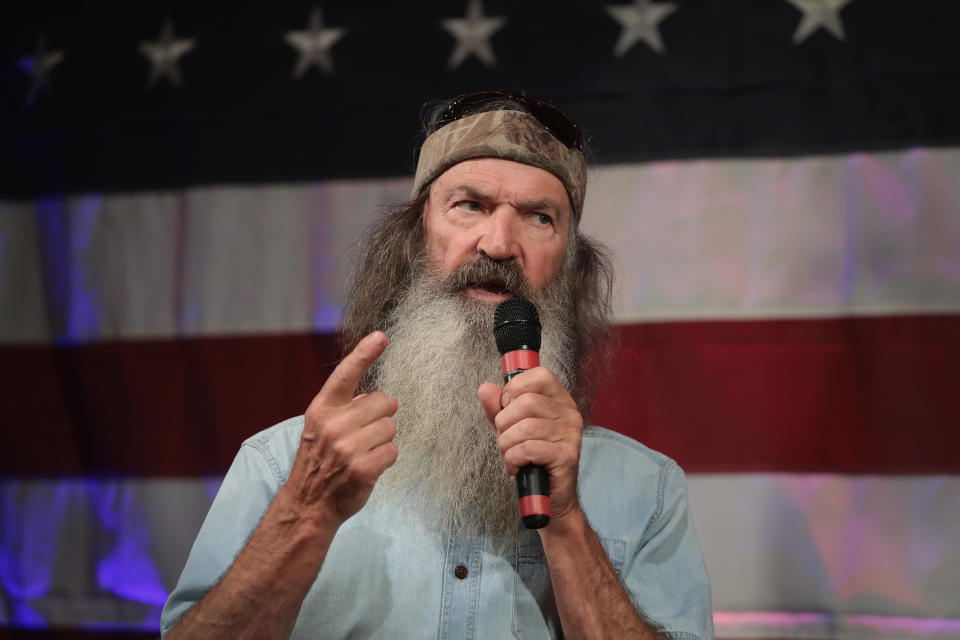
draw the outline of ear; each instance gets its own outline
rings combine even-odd
[[[420,209],[420,219],[419,221],[421,233],[421,237],[423,246],[426,246],[429,232],[428,227],[428,220],[431,202],[432,183],[426,187],[426,196]]]

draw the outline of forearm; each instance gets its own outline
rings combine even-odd
[[[605,553],[596,534],[589,525],[581,511],[577,510],[561,519],[554,519],[551,524],[540,532],[565,638],[578,640],[614,638],[635,639],[662,639],[661,635],[644,621],[638,614]]]
[[[207,639],[288,638],[297,619],[302,601],[316,577],[336,531],[336,525],[306,519],[289,492],[281,490],[247,543],[219,582],[192,608],[186,613],[166,637],[170,640],[201,638]]]

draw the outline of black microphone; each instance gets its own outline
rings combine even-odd
[[[526,370],[539,366],[539,351],[541,340],[541,327],[536,307],[526,299],[514,297],[502,302],[495,311],[494,322],[494,334],[500,355],[505,384],[518,374]],[[547,526],[550,520],[551,509],[548,474],[542,466],[529,464],[520,468],[516,477],[521,520],[527,529],[537,529]]]

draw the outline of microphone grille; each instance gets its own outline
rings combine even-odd
[[[537,310],[533,303],[525,299],[515,297],[504,301],[497,307],[494,317],[494,334],[499,352],[503,354],[520,349],[529,349],[535,351],[539,351],[541,343],[541,327]]]

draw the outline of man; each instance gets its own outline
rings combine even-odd
[[[167,638],[550,638],[712,638],[709,586],[686,504],[685,480],[674,462],[621,435],[583,424],[589,405],[589,367],[601,362],[611,286],[606,257],[577,230],[583,207],[586,167],[577,125],[552,105],[498,91],[459,97],[430,120],[418,162],[412,202],[385,218],[375,230],[350,292],[343,328],[350,349],[300,419],[284,422],[247,440],[227,475],[162,616]],[[517,294],[537,304],[543,326],[540,367],[521,373],[500,389],[499,357],[492,335],[492,315],[498,303]],[[519,528],[513,477],[527,463],[545,466],[551,486],[552,521],[536,531]]]

